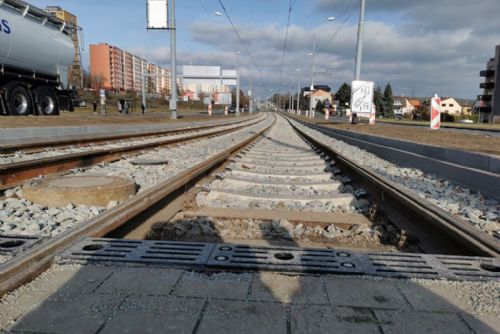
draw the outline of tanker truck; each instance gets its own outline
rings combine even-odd
[[[68,73],[74,57],[74,46],[69,32],[77,27],[67,26],[64,22],[44,11],[20,0],[0,0],[0,114],[17,116],[34,115],[58,115],[60,110],[72,108],[72,98],[76,92],[68,88]]]

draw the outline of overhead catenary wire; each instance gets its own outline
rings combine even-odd
[[[257,70],[259,74],[259,78],[263,87],[267,90],[267,87],[262,77],[262,72],[260,68],[257,64],[253,56],[248,47],[242,38],[232,19],[222,1],[223,0],[218,0],[219,3],[224,13],[231,25],[240,43],[249,57],[253,65]]]
[[[288,16],[285,37],[285,39],[282,54],[282,59],[280,71],[280,78],[279,83],[280,81],[280,88],[282,85],[282,80],[285,61],[287,49],[287,45],[289,32],[290,23],[291,19],[291,15],[293,8],[294,5],[296,1],[289,0]]]
[[[362,0],[357,0],[352,8],[350,9],[345,18],[341,24],[333,34],[331,38],[326,41],[318,50],[317,53],[321,52],[335,39],[338,34],[349,20],[350,18],[353,14],[355,10],[359,5],[361,1]]]

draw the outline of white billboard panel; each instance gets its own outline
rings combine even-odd
[[[357,113],[359,117],[369,117],[372,110],[373,101],[374,93],[374,82],[364,81],[353,81],[352,84],[351,107],[353,113]]]
[[[167,5],[168,0],[147,0],[147,29],[169,29],[168,20],[168,3]]]
[[[237,76],[237,71],[235,70],[223,70],[222,75],[223,73],[223,77],[228,78],[236,78]]]
[[[183,67],[183,76],[190,77],[209,77],[211,78],[216,77],[220,77],[221,73],[221,69],[220,66],[200,66],[190,65],[186,65],[184,66]]]

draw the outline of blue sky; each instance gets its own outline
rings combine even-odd
[[[251,76],[257,91],[263,96],[269,95],[271,89],[285,91],[298,84],[298,78],[305,87],[311,79],[311,58],[307,55],[312,49],[312,33],[316,34],[319,46],[325,46],[316,52],[317,71],[316,82],[336,88],[353,77],[358,10],[355,6],[359,0],[296,0],[292,13],[287,53],[283,64],[283,48],[289,0],[222,0],[259,68],[255,68],[237,39],[226,17],[213,16],[213,11],[222,11],[218,0],[177,0],[176,6],[178,34],[177,38],[179,64],[221,65],[226,68],[235,67],[234,51],[241,51],[241,67],[243,86],[248,89]],[[366,27],[366,40],[362,73],[363,79],[372,80],[381,86],[391,81],[395,94],[429,96],[435,94],[471,98],[480,94],[478,73],[485,67],[486,60],[493,56],[495,44],[500,44],[500,21],[496,16],[500,9],[500,0],[477,0],[471,3],[460,0],[441,0],[438,7],[433,0],[367,0]],[[42,8],[48,5],[58,5],[77,15],[84,30],[86,49],[88,44],[106,42],[141,55],[150,61],[163,65],[169,65],[169,36],[167,31],[146,31],[146,0],[27,0],[32,4]],[[354,9],[346,24],[340,27],[350,9]],[[330,15],[337,18],[335,22],[325,21]],[[339,32],[333,40],[334,33],[340,28]]]

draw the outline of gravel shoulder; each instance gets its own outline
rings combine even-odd
[[[330,128],[383,137],[423,144],[456,149],[473,152],[490,154],[495,155],[500,155],[500,136],[493,136],[486,134],[470,134],[463,131],[437,131],[426,128],[381,124],[377,124],[373,126],[366,124],[341,124],[327,123],[323,120],[314,120],[304,117],[298,117],[302,120]]]

